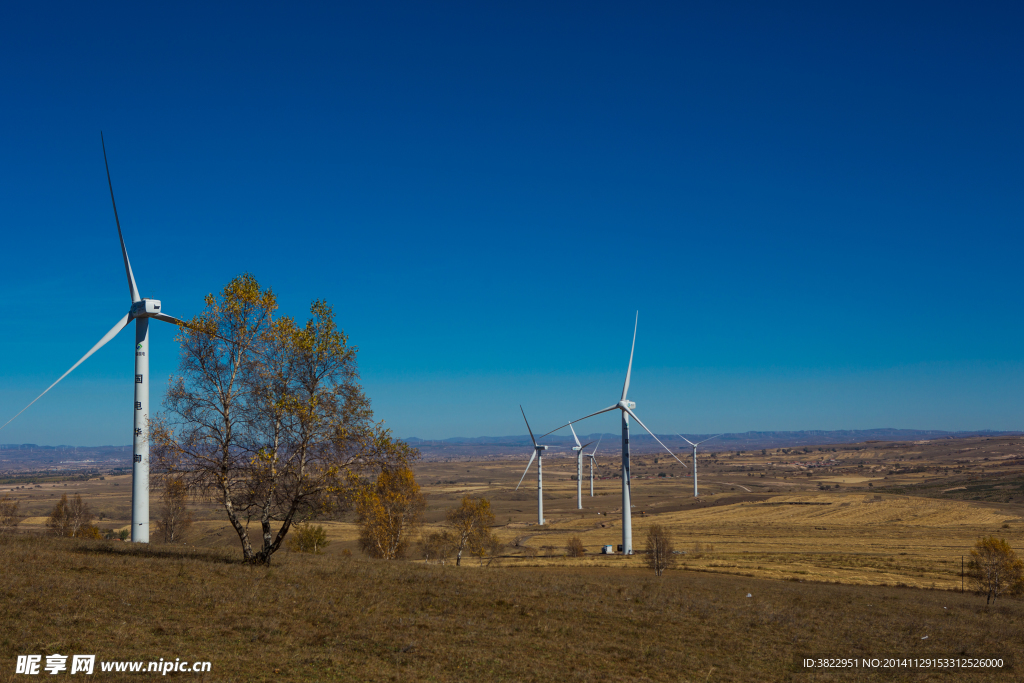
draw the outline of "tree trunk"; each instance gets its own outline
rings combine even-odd
[[[233,507],[227,486],[222,481],[223,504],[229,519],[240,539],[242,545],[244,561],[252,562],[254,558],[251,544],[249,540],[246,528],[241,524]]]

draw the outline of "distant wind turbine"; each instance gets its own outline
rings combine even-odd
[[[587,446],[591,445],[593,441],[582,446],[570,422],[570,426],[576,445],[571,449],[576,451],[577,479],[577,499],[578,509],[582,509],[582,469],[583,449]]]
[[[673,457],[686,467],[685,463],[681,460],[651,432],[636,415],[633,411],[637,405],[633,402],[627,400],[638,320],[637,314],[629,363],[620,399],[616,404],[571,422],[578,422],[599,414],[617,409],[621,411],[622,427],[622,474],[623,554],[632,554],[630,477],[629,424],[628,420],[630,416],[642,427]],[[545,434],[542,438],[572,424],[568,423]]]
[[[523,411],[522,406],[520,407],[533,443],[534,451],[519,483],[516,488],[517,491],[535,458],[537,463],[538,504],[538,525],[544,525],[543,504],[542,469],[542,453],[548,447],[544,445],[538,445]]]
[[[697,447],[701,444],[723,435],[720,434],[713,436],[696,443],[690,441],[681,435],[677,434],[681,438],[692,446],[693,474],[694,497],[698,497],[697,470]]]
[[[149,543],[149,535],[149,324],[150,318],[178,325],[187,326],[184,322],[162,312],[160,300],[141,298],[133,275],[119,223],[102,133],[101,141],[114,214],[118,232],[131,299],[130,310],[81,358],[66,372],[24,408],[0,428],[4,427],[26,410],[93,354],[110,341],[134,319],[136,323],[135,366],[133,424],[133,468],[131,541]]]
[[[590,460],[590,496],[594,498],[594,466],[596,458],[596,453],[599,448],[600,442],[603,437],[599,437],[599,440],[593,452],[587,456]]]

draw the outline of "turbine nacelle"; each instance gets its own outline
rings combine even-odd
[[[617,407],[622,408],[629,410],[635,410],[636,406],[636,402],[625,400],[621,400],[617,403]]]
[[[153,299],[143,299],[133,303],[130,310],[130,314],[132,318],[152,317],[161,314],[161,301]]]

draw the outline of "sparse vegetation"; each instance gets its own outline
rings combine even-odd
[[[566,551],[568,556],[574,558],[584,557],[586,550],[579,536],[572,536],[569,540],[566,546]]]
[[[15,531],[22,518],[19,512],[19,501],[4,495],[0,500],[0,535],[4,535]]]
[[[1005,600],[989,610],[979,609],[977,597],[949,592],[791,582],[683,571],[668,572],[657,581],[639,568],[552,569],[475,569],[455,572],[430,564],[291,554],[271,568],[246,565],[223,551],[200,551],[26,536],[0,541],[0,593],[19,597],[0,613],[0,655],[8,662],[27,652],[67,654],[84,642],[101,659],[154,659],[154,653],[187,653],[192,659],[213,661],[213,680],[240,683],[325,680],[544,681],[586,680],[671,682],[704,681],[713,665],[710,682],[788,681],[794,655],[848,649],[869,653],[887,653],[903,642],[922,654],[985,653],[1024,658],[1019,626],[1024,620],[1024,601]],[[1007,681],[1007,673],[976,671],[970,681]],[[259,642],[257,652],[239,642]]]
[[[360,531],[359,540],[360,548],[370,556],[381,559],[398,559],[404,557],[408,546],[410,532],[419,521],[426,503],[425,497],[421,492],[412,472],[407,466],[394,469],[384,469],[378,476],[376,482],[358,494],[356,506]]]
[[[192,514],[187,505],[188,495],[186,485],[178,477],[165,477],[163,489],[161,495],[161,503],[155,525],[157,534],[166,543],[180,542],[186,537],[193,524]]]
[[[463,552],[468,549],[472,553],[482,556],[490,544],[492,534],[489,528],[494,522],[494,515],[491,509],[489,501],[485,498],[476,499],[466,496],[458,508],[447,510],[445,519],[454,543],[456,559],[456,567],[460,565]]]
[[[1018,595],[1024,592],[1024,560],[1020,559],[1006,541],[993,536],[978,539],[972,550],[968,573],[976,590],[986,595],[986,604],[993,602],[1000,596],[1006,593]]]
[[[49,516],[46,526],[52,535],[65,537],[99,538],[99,530],[91,525],[93,514],[88,504],[84,502],[80,494],[75,494],[70,500],[67,494],[62,494],[61,498],[54,507]]]
[[[444,566],[455,551],[457,546],[457,542],[452,532],[448,530],[444,530],[439,532],[433,532],[426,535],[420,541],[421,555],[424,561],[438,563]]]
[[[298,524],[288,540],[288,546],[293,552],[315,554],[322,554],[324,549],[328,546],[330,542],[327,538],[324,528],[320,525],[314,525],[308,522]]]
[[[647,565],[654,570],[657,576],[662,576],[665,570],[674,566],[676,560],[671,535],[659,524],[651,524],[647,529],[645,540],[645,554],[644,558]]]

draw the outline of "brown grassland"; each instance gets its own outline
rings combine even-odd
[[[346,680],[501,681],[581,680],[612,681],[791,681],[794,654],[848,656],[991,654],[1020,658],[1024,603],[1004,599],[988,610],[976,596],[940,591],[803,583],[680,571],[659,578],[637,566],[578,568],[455,567],[328,556],[289,555],[270,568],[249,567],[220,552],[29,537],[8,540],[0,548],[3,567],[2,657],[12,673],[16,654],[96,654],[102,659],[156,661],[159,657],[212,661],[211,674],[191,677],[209,681]],[[890,680],[957,680],[954,676],[933,673],[896,676]],[[798,674],[796,680],[845,680],[849,674]],[[971,680],[1013,680],[1013,674],[978,673]],[[118,681],[117,673],[96,675]]]
[[[722,681],[847,680],[853,673],[793,673],[794,654],[849,656],[992,654],[1014,657],[1024,667],[1024,600],[1003,597],[986,610],[983,597],[960,593],[960,559],[981,535],[996,535],[1024,551],[1024,440],[1003,438],[902,444],[862,444],[826,452],[721,454],[701,461],[701,497],[694,501],[691,481],[676,461],[639,455],[633,466],[633,543],[641,548],[645,525],[656,522],[673,532],[680,566],[658,578],[636,557],[598,555],[600,545],[621,543],[621,499],[616,457],[602,456],[593,499],[585,480],[583,510],[576,510],[575,462],[557,455],[545,458],[545,526],[536,526],[536,480],[532,474],[515,490],[526,458],[417,463],[416,475],[428,496],[426,530],[435,527],[464,494],[489,498],[499,524],[494,530],[508,545],[489,567],[474,558],[459,568],[414,562],[373,561],[360,556],[352,517],[322,521],[332,543],[321,556],[280,552],[269,569],[240,564],[237,537],[213,505],[195,503],[196,526],[185,545],[140,547],[114,542],[41,538],[46,513],[63,492],[80,493],[98,514],[101,529],[123,528],[128,522],[130,482],[126,476],[0,485],[0,494],[17,497],[26,516],[18,535],[0,540],[3,659],[12,673],[17,654],[98,654],[100,659],[187,658],[214,662],[210,681],[301,680],[583,680]],[[965,674],[880,674],[884,680],[959,680]],[[564,547],[572,535],[582,538],[587,555],[569,559]],[[1016,673],[971,673],[968,680],[1020,680]],[[831,462],[809,469],[802,462],[827,458]]]

